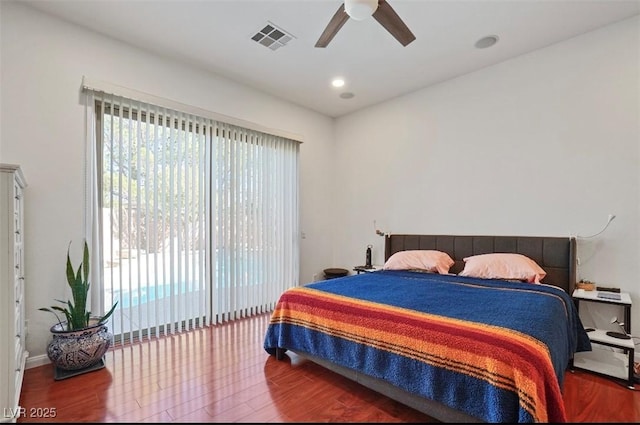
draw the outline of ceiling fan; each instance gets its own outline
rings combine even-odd
[[[326,47],[349,18],[356,20],[362,20],[372,16],[390,33],[404,46],[415,40],[415,36],[393,9],[386,0],[345,0],[331,19],[315,45],[315,47]]]

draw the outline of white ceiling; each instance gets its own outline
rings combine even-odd
[[[19,0],[25,4],[133,45],[188,63],[327,115],[337,117],[376,103],[515,57],[640,13],[640,0],[388,0],[390,4],[416,36],[416,40],[404,48],[373,18],[363,21],[349,20],[326,48],[315,48],[314,44],[343,0],[64,0]],[[269,21],[296,37],[284,47],[274,51],[250,39]],[[474,42],[487,35],[499,35],[499,42],[489,49],[475,49]],[[346,84],[342,89],[331,88],[330,81],[336,76],[344,77]],[[356,95],[349,100],[338,97],[341,92],[351,92]]]

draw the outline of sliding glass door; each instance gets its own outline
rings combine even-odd
[[[200,327],[270,310],[283,290],[298,284],[298,142],[112,96],[99,95],[95,102],[98,154],[101,251],[102,262],[101,283],[104,305],[119,304],[110,324],[116,339],[131,340]]]

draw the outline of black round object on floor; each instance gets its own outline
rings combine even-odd
[[[614,338],[623,339],[631,339],[631,336],[628,335],[623,333],[611,331],[607,331],[606,334],[606,335]]]

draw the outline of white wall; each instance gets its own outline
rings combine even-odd
[[[632,294],[632,331],[640,336],[640,225],[640,20],[636,17],[352,114],[336,120],[337,180],[342,183],[334,189],[334,200],[342,206],[337,213],[336,228],[349,230],[336,234],[335,257],[348,266],[363,263],[367,244],[374,244],[374,263],[383,262],[384,240],[374,234],[373,219],[382,231],[397,233],[560,236],[587,235],[597,232],[606,222],[609,212],[618,216],[598,239],[579,240],[580,276],[606,286],[617,286]],[[604,312],[606,323],[612,316]]]
[[[333,120],[322,115],[207,73],[148,53],[47,16],[22,5],[0,1],[1,27],[1,105],[0,162],[21,164],[28,183],[26,191],[26,305],[29,328],[27,347],[32,357],[45,354],[53,317],[36,309],[51,305],[54,299],[67,299],[69,295],[64,270],[68,241],[81,241],[83,234],[84,176],[84,112],[80,89],[83,75],[171,99],[222,114],[302,136],[304,141],[300,153],[301,230],[307,237],[301,241],[301,283],[312,281],[313,277],[332,264],[331,206],[327,201],[333,194],[326,182],[333,166]],[[75,243],[76,256],[80,255],[81,244]]]

